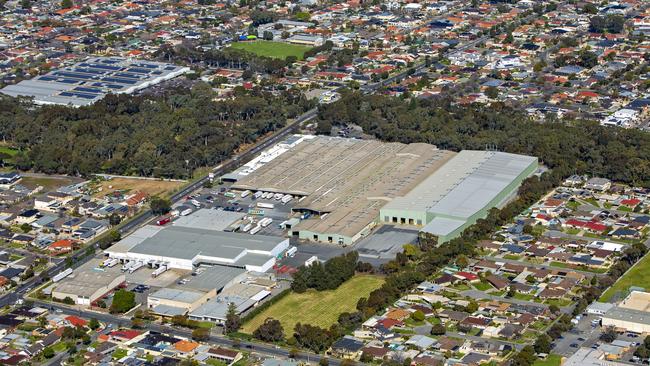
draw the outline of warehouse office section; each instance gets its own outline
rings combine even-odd
[[[388,224],[405,225],[422,227],[421,231],[438,237],[439,244],[460,235],[464,229],[476,222],[480,218],[484,218],[492,207],[500,207],[513,197],[522,181],[535,172],[538,166],[537,158],[528,156],[490,151],[471,151],[465,150],[456,155],[443,166],[403,197],[399,197],[384,206],[380,212],[380,221]]]

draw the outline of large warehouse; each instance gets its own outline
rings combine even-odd
[[[0,90],[1,93],[15,97],[20,96],[33,97],[36,104],[53,104],[77,106],[89,105],[101,99],[107,94],[130,94],[137,91],[173,78],[190,71],[190,68],[163,63],[114,57],[94,57],[77,64],[52,71],[46,74],[8,86]]]
[[[432,145],[420,143],[406,144],[321,136],[304,139],[283,153],[281,158],[274,159],[246,174],[237,176],[233,189],[289,194],[301,198],[293,207],[293,211],[312,215],[289,228],[290,235],[308,240],[348,245],[367,235],[374,226],[380,223],[411,226],[438,236],[440,243],[453,238],[478,219],[485,216],[491,207],[499,206],[515,195],[520,182],[537,169],[537,158],[500,152],[478,151],[464,151],[457,153],[438,149]]]
[[[538,165],[537,158],[533,157],[499,152],[466,150],[461,152],[407,194],[392,200],[381,209],[380,220],[385,223],[422,226],[422,231],[435,235],[441,243],[456,237],[466,228],[485,216],[492,207],[498,207],[514,196],[522,181],[536,171]]]
[[[255,235],[256,236],[207,229],[177,226],[165,227],[145,226],[126,238],[104,251],[111,258],[115,258],[125,261],[136,261],[155,266],[165,266],[172,269],[191,270],[201,264],[207,264],[220,265],[245,269],[249,271],[266,272],[275,264],[275,259],[285,250],[289,247],[289,239],[278,237]]]
[[[313,214],[312,218],[303,220],[296,226],[291,228],[292,235],[309,240],[345,244],[350,244],[368,233],[376,223],[380,208],[392,199],[404,195],[448,161],[456,153],[440,150],[429,144],[384,143],[376,140],[361,140],[318,136],[301,142],[278,158],[271,161],[240,179],[232,186],[236,189],[282,193],[305,197],[293,207],[294,211]]]

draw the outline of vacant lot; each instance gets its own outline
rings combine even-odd
[[[101,181],[98,186],[96,196],[101,197],[108,195],[115,191],[132,192],[140,191],[148,194],[152,196],[164,196],[180,187],[184,184],[183,182],[156,180],[148,180],[117,177],[109,180]]]
[[[81,182],[84,180],[75,177],[59,176],[38,175],[34,174],[34,175],[25,176],[20,180],[19,184],[23,185],[29,188],[33,189],[39,186],[43,186],[43,192],[47,192],[55,190],[61,187]]]
[[[612,286],[608,290],[604,292],[599,301],[605,302],[609,301],[615,294],[619,293],[624,296],[629,288],[629,287],[634,286],[645,288],[646,290],[650,289],[650,255],[646,255],[633,267],[627,272]]]
[[[310,291],[301,294],[292,292],[245,324],[243,328],[244,332],[251,333],[268,318],[274,318],[281,322],[287,336],[291,335],[296,324],[299,323],[315,325],[320,327],[327,328],[338,320],[338,316],[342,313],[355,311],[356,305],[359,298],[368,296],[370,292],[380,287],[383,283],[382,277],[363,275],[354,277],[343,284],[336,290],[318,292]]]
[[[297,45],[282,42],[264,41],[247,41],[243,42],[237,42],[232,44],[231,47],[237,49],[241,49],[245,51],[253,53],[259,56],[264,56],[274,58],[284,59],[288,56],[295,56],[299,60],[303,59],[305,52],[312,48],[307,46]]]
[[[532,365],[535,366],[558,366],[560,365],[562,360],[562,356],[560,355],[555,354],[551,354],[544,360],[538,360]]]

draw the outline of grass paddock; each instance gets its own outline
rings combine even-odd
[[[342,313],[355,311],[358,300],[362,297],[366,297],[374,290],[380,287],[384,281],[382,277],[367,275],[357,275],[344,283],[335,290],[321,291],[310,290],[304,293],[290,293],[279,301],[244,324],[242,331],[251,334],[268,318],[273,318],[280,321],[284,329],[285,336],[291,336],[296,323],[310,324],[324,328],[328,328],[338,320],[338,316]]]
[[[269,57],[273,58],[284,59],[288,56],[294,56],[299,60],[303,60],[305,52],[311,49],[311,47],[280,42],[259,40],[255,41],[245,41],[232,43],[231,47],[235,49],[240,49],[261,56]]]

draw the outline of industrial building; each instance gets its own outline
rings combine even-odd
[[[262,164],[255,164],[253,169],[225,176],[233,182],[232,189],[288,194],[299,199],[292,206],[293,212],[302,214],[301,220],[293,218],[284,223],[291,236],[313,241],[348,245],[369,234],[374,226],[380,223],[409,226],[434,235],[442,242],[456,237],[467,227],[486,215],[490,208],[501,206],[515,195],[522,181],[536,171],[538,165],[536,157],[489,151],[462,151],[458,153],[438,149],[432,145],[420,143],[406,144],[322,136],[310,136],[302,139],[295,138],[299,142],[283,149],[282,157],[271,159]]]
[[[464,150],[460,152],[406,195],[394,199],[383,207],[380,212],[380,220],[385,223],[422,226],[421,231],[437,236],[440,243],[458,236],[466,228],[485,216],[492,207],[500,207],[516,194],[518,188],[522,181],[536,171],[538,165],[537,158],[533,157],[500,152]]]
[[[238,268],[243,268],[249,271],[266,272],[275,264],[275,258],[288,248],[290,239],[259,235],[254,236],[208,229],[179,226],[163,227],[145,226],[105,251],[110,258],[116,258],[124,262],[136,261],[153,266],[165,266],[171,269],[192,270],[202,264],[220,265]]]
[[[421,144],[384,143],[374,140],[360,140],[319,136],[302,141],[283,154],[281,159],[274,159],[232,184],[234,189],[290,194],[301,198],[292,210],[313,216],[290,228],[290,233],[302,239],[342,244],[350,244],[368,234],[377,221],[380,208],[392,199],[404,195],[450,159],[456,153],[436,149],[433,145]]]
[[[178,315],[183,315],[198,308],[212,298],[216,296],[216,289],[214,288],[205,292],[196,290],[169,288],[163,288],[147,296],[147,303],[149,308],[156,314],[163,316],[172,317]]]
[[[61,301],[67,298],[72,299],[78,305],[89,306],[96,301],[126,282],[125,275],[106,272],[92,271],[81,271],[64,279],[53,287],[52,294],[52,298]]]
[[[0,90],[1,93],[15,97],[20,96],[33,97],[36,104],[52,104],[77,106],[84,106],[89,105],[101,99],[108,94],[130,94],[134,92],[176,77],[190,71],[189,67],[182,67],[164,63],[113,57],[94,57],[77,64],[52,71],[46,74],[8,86]]]
[[[639,291],[633,291],[617,306],[615,306],[602,315],[601,321],[602,327],[613,327],[620,330],[642,334],[650,334],[650,293]]]

